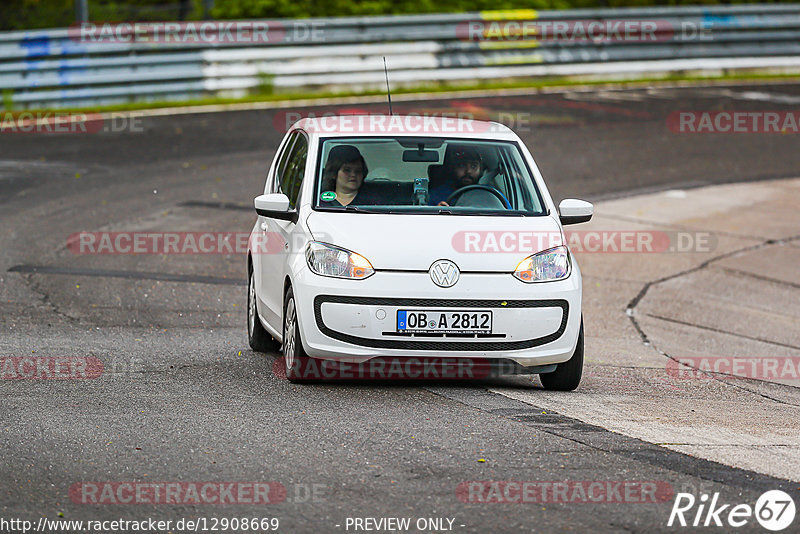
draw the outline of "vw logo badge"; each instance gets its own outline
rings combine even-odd
[[[458,282],[460,274],[458,267],[452,261],[446,260],[438,260],[432,264],[429,270],[429,273],[432,280],[436,285],[444,288],[453,286]]]

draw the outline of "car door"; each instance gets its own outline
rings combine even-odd
[[[256,231],[258,235],[253,238],[253,267],[256,273],[256,291],[259,314],[270,327],[281,333],[280,323],[281,311],[281,305],[275,308],[271,298],[266,298],[272,286],[280,283],[274,272],[276,262],[270,256],[274,255],[268,245],[268,237],[270,237],[270,220],[262,216],[258,216]],[[265,183],[264,194],[277,192],[279,183],[282,176],[298,134],[297,132],[290,132],[286,137],[275,157],[274,163]]]
[[[272,312],[265,319],[276,331],[282,333],[283,280],[287,272],[287,264],[291,254],[298,253],[292,247],[292,233],[297,223],[284,220],[263,218],[262,228],[265,232],[264,241],[266,250],[261,259],[261,277],[264,282],[262,293],[267,308]],[[270,191],[284,193],[289,199],[290,209],[296,209],[299,201],[299,195],[307,162],[308,148],[308,140],[303,132],[297,130],[287,142],[285,155],[278,162]]]

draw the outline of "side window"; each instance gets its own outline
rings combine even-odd
[[[281,191],[280,187],[284,176],[287,162],[292,151],[293,145],[300,134],[297,132],[293,132],[289,137],[281,153],[278,158],[275,169],[275,175],[271,185],[270,193],[275,193]]]
[[[292,209],[296,206],[305,170],[308,151],[308,142],[304,135],[298,134],[295,144],[292,148],[291,153],[283,173],[283,177],[280,187],[280,191],[287,195],[290,201],[290,206]]]

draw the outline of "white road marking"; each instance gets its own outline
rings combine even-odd
[[[800,95],[793,95],[782,93],[759,91],[737,91],[725,88],[710,88],[703,89],[691,96],[698,96],[712,98],[726,97],[735,100],[753,101],[768,102],[774,104],[784,104],[793,105],[800,104]]]

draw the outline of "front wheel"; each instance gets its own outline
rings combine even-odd
[[[561,391],[571,391],[577,388],[581,380],[584,356],[584,335],[583,320],[581,317],[581,322],[578,340],[575,351],[572,356],[568,361],[558,364],[554,372],[548,373],[540,374],[540,379],[542,384],[546,390]]]
[[[291,287],[287,292],[284,307],[284,314],[283,347],[286,377],[290,382],[297,383],[302,383],[312,381],[305,375],[308,375],[310,357],[305,352],[302,343],[299,327],[297,321],[296,304]]]

